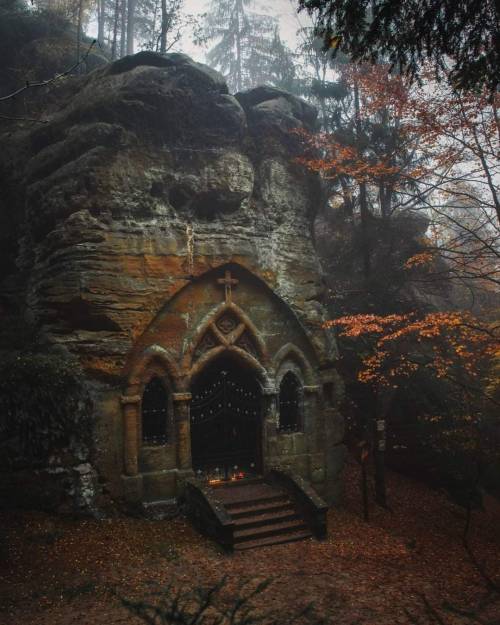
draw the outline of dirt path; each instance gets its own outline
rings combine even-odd
[[[325,542],[309,541],[228,555],[223,554],[217,546],[198,536],[183,519],[162,522],[122,518],[99,521],[68,520],[37,513],[3,514],[3,537],[0,574],[0,624],[5,625],[107,625],[138,622],[120,605],[113,592],[129,597],[144,597],[157,584],[164,586],[171,583],[186,589],[213,583],[228,576],[228,593],[247,580],[273,579],[271,583],[256,602],[287,623],[290,616],[312,602],[317,613],[338,625],[379,625],[436,623],[425,604],[426,600],[446,625],[471,622],[442,607],[446,603],[461,608],[468,608],[484,595],[484,583],[460,545],[464,513],[442,495],[400,476],[388,475],[388,496],[393,512],[373,508],[368,525],[360,519],[358,477],[354,466],[347,469],[346,508],[329,512],[329,536]],[[490,575],[500,584],[500,516],[497,510],[475,513],[471,541],[475,553]],[[484,618],[500,617],[499,601],[481,613]]]

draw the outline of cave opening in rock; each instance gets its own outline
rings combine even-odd
[[[193,201],[191,206],[194,214],[201,219],[212,220],[222,214],[231,213],[236,211],[240,208],[241,201],[239,197],[221,197],[220,193],[212,192],[208,192],[198,195]]]

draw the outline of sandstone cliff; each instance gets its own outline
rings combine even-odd
[[[318,181],[293,162],[299,148],[292,130],[315,125],[315,110],[303,101],[277,89],[264,86],[232,97],[219,73],[180,54],[161,55],[144,52],[102,67],[83,77],[73,77],[59,84],[51,96],[46,123],[4,136],[0,168],[4,182],[2,207],[2,236],[3,308],[29,317],[50,341],[60,343],[76,354],[92,374],[105,380],[119,376],[134,340],[141,335],[163,303],[196,276],[225,262],[237,262],[261,277],[295,312],[326,361],[332,356],[318,327],[324,316],[319,265],[312,244],[311,221],[322,199]]]

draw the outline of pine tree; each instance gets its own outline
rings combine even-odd
[[[210,49],[207,55],[207,60],[210,65],[220,70],[226,77],[230,90],[234,92],[249,88],[266,81],[270,47],[274,36],[276,20],[268,15],[263,15],[252,12],[248,9],[252,4],[252,0],[212,0],[207,13],[203,41],[216,41],[215,45]]]
[[[269,47],[268,52],[269,61],[264,82],[272,84],[272,85],[298,95],[297,90],[297,67],[293,53],[282,40],[280,34],[279,29],[276,25]]]

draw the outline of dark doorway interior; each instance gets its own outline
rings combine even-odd
[[[168,394],[161,380],[157,377],[153,377],[145,387],[142,399],[142,440],[145,445],[161,445],[167,443]]]
[[[191,417],[191,435],[193,467],[195,471],[201,471],[212,476],[216,473],[226,480],[235,471],[235,467],[246,474],[259,472],[261,463],[261,398],[260,387],[252,371],[242,366],[235,360],[222,356],[209,364],[198,377],[192,388]]]
[[[297,377],[290,371],[285,374],[281,382],[279,393],[279,429],[283,432],[295,432],[301,430],[301,407],[302,403],[301,392],[301,384]]]

